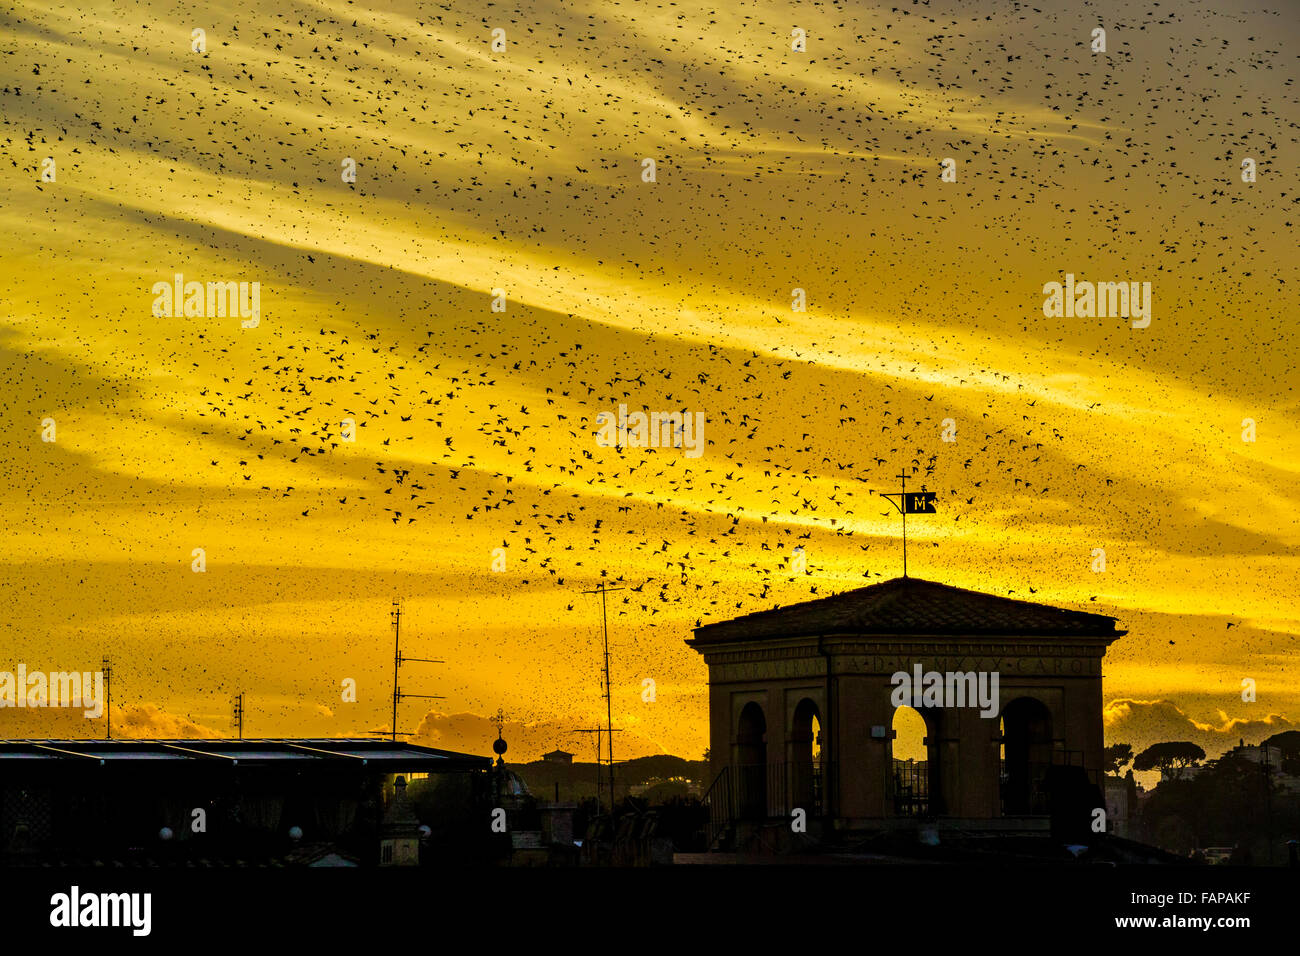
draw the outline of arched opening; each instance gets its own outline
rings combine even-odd
[[[802,808],[810,815],[821,815],[824,811],[824,772],[822,758],[821,722],[817,706],[811,699],[805,698],[796,706],[791,733],[790,755],[791,795],[794,808]]]
[[[760,704],[751,701],[742,709],[737,730],[737,759],[736,763],[738,808],[742,816],[749,819],[767,817],[767,801],[766,782],[767,776],[766,723],[764,714]]]
[[[926,719],[921,712],[911,706],[903,705],[896,708],[892,721],[890,780],[894,811],[897,816],[928,816],[932,810],[930,796],[932,790],[930,769],[933,765],[929,751],[929,731]]]
[[[1032,698],[1017,698],[1004,706],[1001,721],[1002,743],[1001,785],[1003,814],[1009,816],[1043,814],[1050,813],[1048,777],[1052,762],[1053,743],[1051,714],[1042,702]]]

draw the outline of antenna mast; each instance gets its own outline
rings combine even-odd
[[[441,695],[435,695],[408,693],[401,693],[398,678],[398,670],[403,662],[446,663],[442,660],[402,657],[400,650],[400,622],[403,612],[403,605],[400,598],[395,598],[392,603],[391,618],[393,623],[395,644],[392,707],[391,739],[395,741],[398,733],[396,729],[398,705],[399,701],[404,698],[446,699]]]
[[[623,588],[610,588],[602,581],[597,589],[582,593],[587,594],[601,594],[603,643],[604,651],[604,668],[605,694],[607,706],[607,724],[606,729],[609,736],[608,752],[609,756],[609,783],[611,807],[611,817],[614,813],[615,803],[614,776],[614,764],[612,752],[612,692],[610,681],[608,636],[607,622],[606,599],[605,595],[609,591],[623,590]]]
[[[595,734],[597,753],[596,765],[597,769],[596,785],[597,785],[596,797],[598,806],[600,804],[603,788],[600,767],[602,761],[601,754],[601,750],[600,735],[606,732],[606,728],[597,727],[588,729],[576,729],[574,733],[591,734]],[[622,732],[623,728],[610,728],[610,732]],[[611,800],[611,814],[613,804]]]
[[[400,621],[402,614],[402,604],[400,598],[394,598],[392,603],[391,618],[393,625],[395,641],[394,667],[391,733],[394,742],[396,738],[397,707],[399,698],[398,669],[400,662]]]
[[[112,671],[110,658],[106,656],[102,658],[102,666],[104,677],[104,682],[106,693],[106,707],[105,711],[106,721],[106,739],[111,739],[111,677]]]

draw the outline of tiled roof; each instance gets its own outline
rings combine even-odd
[[[1126,632],[1115,629],[1115,619],[1105,615],[1069,610],[968,590],[911,577],[894,579],[822,599],[755,613],[731,620],[698,626],[688,644],[698,645],[737,640],[820,635],[960,635],[1120,636]]]

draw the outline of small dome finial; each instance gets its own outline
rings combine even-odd
[[[492,748],[499,758],[506,752],[508,746],[506,741],[502,738],[502,729],[504,721],[503,710],[499,707],[497,715],[493,722],[496,723],[498,730],[498,736],[497,740],[493,742]]]

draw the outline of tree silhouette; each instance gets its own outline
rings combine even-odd
[[[1279,800],[1275,783],[1258,763],[1230,753],[1207,763],[1202,771],[1190,780],[1166,780],[1153,790],[1140,809],[1140,838],[1177,853],[1188,853],[1196,847],[1236,847],[1240,864],[1253,859],[1267,861],[1279,850],[1283,836],[1300,832],[1300,801]]]
[[[1159,770],[1163,774],[1173,768],[1183,768],[1188,767],[1204,759],[1206,755],[1203,749],[1193,742],[1164,742],[1151,745],[1134,758],[1133,767],[1135,771]]]
[[[1124,765],[1130,762],[1133,758],[1133,751],[1130,744],[1115,744],[1105,748],[1103,756],[1106,771],[1116,775],[1120,773]]]

